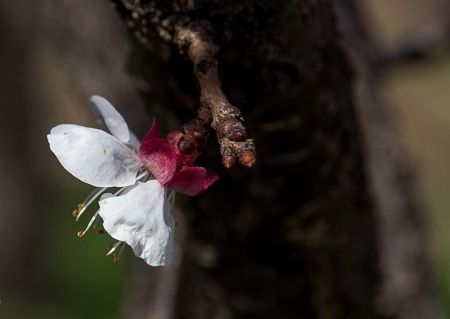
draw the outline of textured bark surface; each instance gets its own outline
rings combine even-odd
[[[185,1],[137,1],[115,0],[116,7],[140,44],[133,59],[134,70],[145,77],[151,87],[146,92],[150,112],[166,119],[166,123],[172,126],[192,118],[199,103],[199,91],[190,63],[172,42],[176,26],[206,20],[214,30],[214,39],[220,50],[216,57],[224,91],[231,103],[239,107],[246,120],[247,127],[258,148],[258,161],[252,170],[238,168],[227,171],[221,165],[217,143],[211,140],[201,160],[220,173],[220,182],[202,197],[183,200],[183,233],[176,265],[167,270],[136,270],[134,275],[141,284],[132,286],[125,314],[127,318],[371,318],[381,317],[407,318],[405,311],[397,310],[399,301],[394,298],[387,312],[378,305],[379,291],[385,277],[384,257],[398,255],[401,244],[389,252],[388,238],[376,238],[390,236],[384,216],[391,212],[409,221],[416,239],[417,224],[406,204],[389,209],[389,191],[396,190],[395,197],[408,204],[409,194],[401,189],[397,183],[374,181],[377,175],[369,160],[374,153],[370,143],[377,143],[376,132],[384,127],[384,122],[369,134],[366,127],[370,121],[366,111],[356,108],[353,83],[365,79],[354,75],[348,50],[343,50],[334,8],[328,0],[250,1],[199,0]],[[410,292],[400,299],[404,303],[415,292],[428,290],[428,282],[419,274],[420,279]],[[395,173],[398,167],[388,160],[384,174]],[[417,299],[429,301],[428,292]],[[382,162],[384,157],[378,156],[376,162]],[[417,241],[416,246],[422,249],[422,243]]]

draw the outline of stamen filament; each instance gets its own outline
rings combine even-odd
[[[83,207],[83,204],[79,203],[73,211],[72,214],[73,217],[77,218],[79,214],[79,213]]]
[[[121,188],[112,195],[116,196],[120,194],[124,191],[127,190],[125,189],[129,187],[130,186]]]
[[[87,234],[86,233],[94,223],[96,220],[99,214],[99,210],[97,210],[97,211],[90,220],[88,224],[82,233],[83,235],[81,237],[85,235],[83,234]]]
[[[109,255],[113,253],[123,242],[119,241],[118,240],[108,252],[106,255],[108,256]]]
[[[138,180],[142,179],[147,176],[149,175],[149,171],[144,171],[144,172],[136,177],[136,180]]]
[[[119,195],[128,189],[134,186],[134,185],[130,186],[123,187],[117,190],[113,195],[115,196]],[[145,172],[139,175],[136,179],[138,180],[142,179],[150,174],[148,173],[150,172],[146,171]]]
[[[88,207],[93,202],[103,193],[109,188],[107,187],[103,187],[105,188],[97,188],[92,191],[88,196],[83,203],[77,205],[77,207],[73,214],[76,218],[76,222],[80,218],[83,213]]]

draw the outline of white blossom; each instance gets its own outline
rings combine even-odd
[[[174,222],[170,212],[173,205],[175,192],[166,190],[152,175],[146,168],[138,154],[139,142],[135,136],[129,129],[124,119],[106,99],[94,95],[91,100],[98,115],[111,134],[98,129],[69,124],[64,124],[54,127],[47,136],[50,148],[64,168],[75,177],[88,184],[97,187],[75,211],[77,219],[100,197],[99,208],[84,231],[79,232],[80,237],[84,236],[86,232],[95,222],[99,215],[103,220],[103,228],[118,242],[109,253],[113,253],[125,243],[129,245],[135,254],[151,266],[163,266],[169,264],[174,252]],[[114,194],[106,191],[111,188],[119,188]]]

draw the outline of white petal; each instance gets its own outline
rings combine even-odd
[[[64,168],[77,178],[84,182],[97,187],[122,187],[135,184],[136,179],[136,175],[141,165],[135,153],[112,136],[101,130],[75,125],[64,124],[54,127],[47,136],[51,149],[58,159]]]
[[[125,242],[131,247],[135,255],[145,260],[146,263],[152,266],[163,266],[169,264],[173,256],[174,250],[174,221],[170,213],[170,205],[165,199],[165,189],[155,180],[151,180],[144,183],[139,183],[125,194],[120,196],[105,198],[99,202],[100,207],[99,214],[103,219],[104,222],[103,227],[114,239]]]
[[[94,95],[90,99],[94,107],[94,110],[98,117],[98,119],[101,123],[100,124],[104,123],[113,136],[123,143],[130,143],[130,135],[128,127],[124,119],[111,103],[104,98],[99,96]]]
[[[141,144],[139,140],[134,133],[130,130],[129,133],[129,140],[128,144],[132,146],[133,149],[138,150],[139,150]]]

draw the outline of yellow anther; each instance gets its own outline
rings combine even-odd
[[[81,204],[77,204],[76,208],[74,209],[72,213],[73,217],[77,218],[79,215],[81,210],[83,209],[84,205],[80,203]]]
[[[119,263],[120,257],[119,255],[113,255],[113,262],[117,263],[118,261]]]
[[[78,231],[77,233],[77,237],[80,238],[82,238],[85,234],[85,232],[83,231]]]

